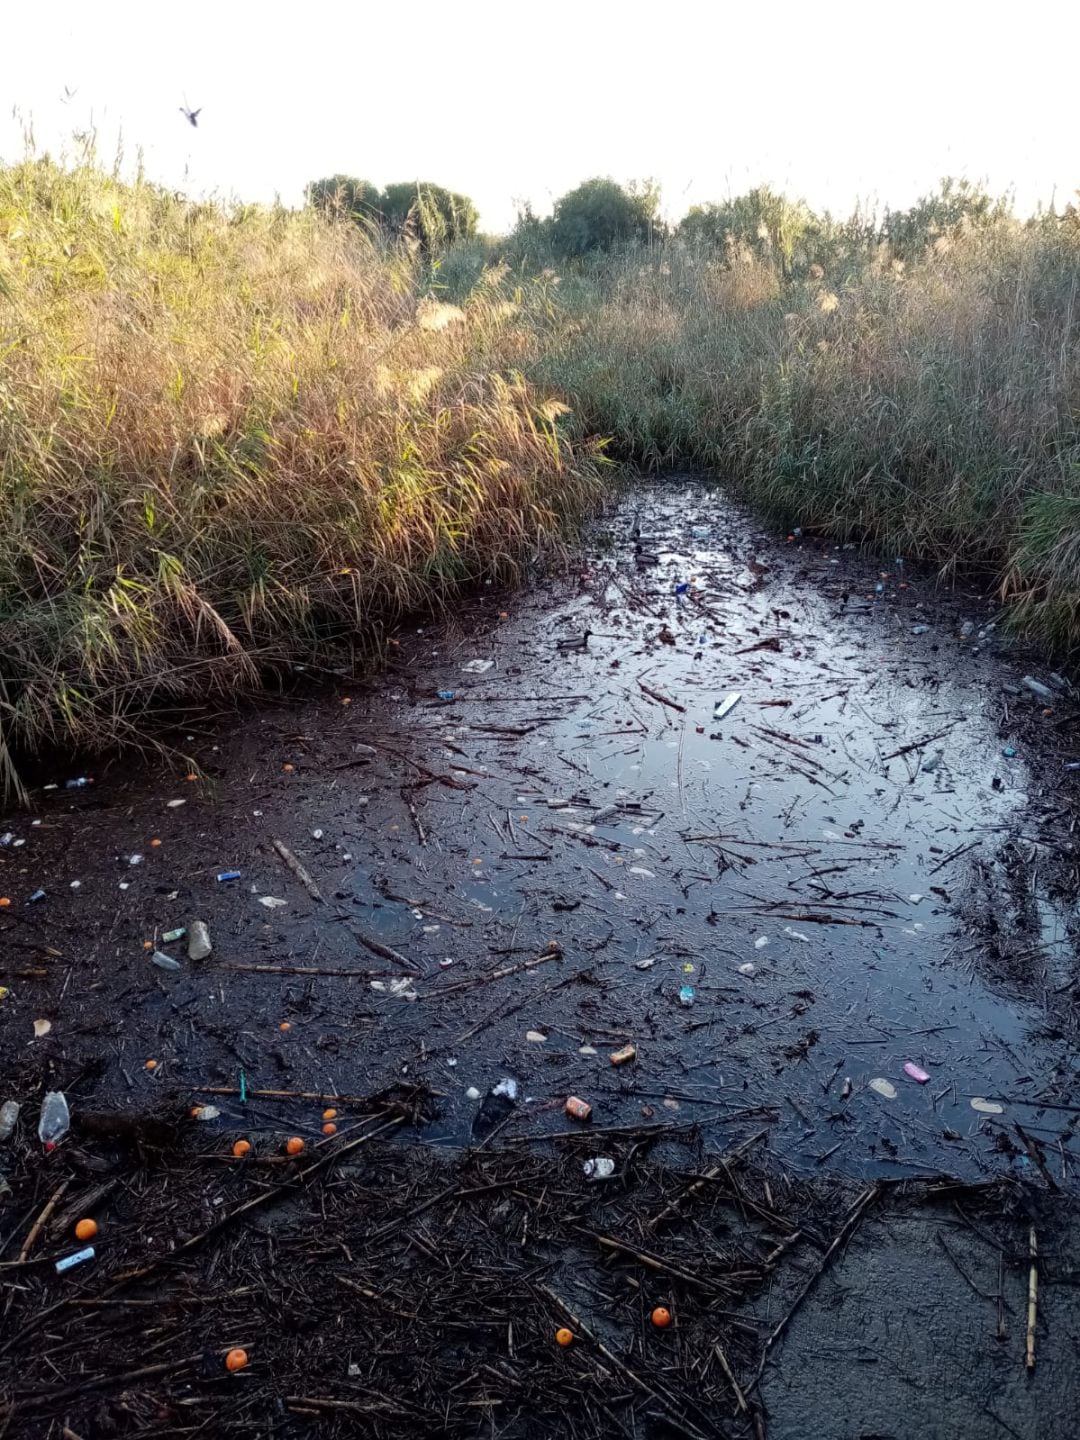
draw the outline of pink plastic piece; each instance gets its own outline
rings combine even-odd
[[[931,1077],[926,1071],[909,1061],[904,1064],[903,1069],[906,1074],[912,1079],[921,1084],[928,1083]]]

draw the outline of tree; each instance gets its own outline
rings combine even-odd
[[[565,256],[575,256],[598,250],[606,251],[619,244],[648,240],[654,231],[659,198],[658,190],[652,184],[624,187],[611,179],[598,177],[586,181],[560,198],[555,204],[552,225],[552,238],[556,249]]]
[[[328,213],[346,216],[376,216],[379,208],[379,193],[377,188],[368,181],[352,176],[336,174],[309,183],[306,189],[306,199],[309,204]]]
[[[992,225],[1009,215],[1009,203],[1003,199],[995,199],[981,186],[962,178],[958,180],[946,177],[941,182],[937,190],[919,200],[906,211],[887,211],[883,223],[883,235],[896,256],[906,258],[916,255],[958,229],[981,229]]]
[[[793,201],[765,186],[758,186],[745,194],[721,203],[693,207],[678,227],[679,236],[692,243],[713,245],[728,250],[732,256],[750,255],[759,260],[772,259],[778,263],[782,274],[791,274],[805,242],[818,228],[814,215],[803,200]]]
[[[429,249],[476,236],[478,215],[472,201],[467,197],[430,182],[413,181],[388,184],[379,199],[379,207],[382,221],[387,228],[398,232],[410,227]]]

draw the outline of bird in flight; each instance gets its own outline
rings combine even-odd
[[[185,103],[180,108],[181,112],[194,129],[198,127],[198,117],[201,112],[201,107],[195,110],[189,109]]]

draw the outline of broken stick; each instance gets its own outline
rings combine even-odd
[[[323,897],[314,879],[292,852],[279,839],[274,839],[272,843],[274,848],[288,868],[296,875],[313,899],[319,902],[323,902]]]

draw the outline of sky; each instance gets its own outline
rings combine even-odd
[[[1055,198],[1063,205],[1080,185],[1075,69],[1080,37],[1080,8],[1066,0],[1005,6],[1000,0],[881,3],[691,0],[530,0],[409,0],[409,4],[227,0],[129,4],[119,0],[53,0],[47,7],[5,5],[0,73],[0,160],[21,158],[28,127],[38,151],[73,152],[76,132],[94,130],[100,155],[133,164],[140,150],[148,177],[193,195],[300,203],[307,180],[342,171],[374,181],[430,180],[472,196],[488,231],[508,229],[520,200],[547,214],[555,197],[592,175],[659,180],[668,218],[764,182],[843,215],[858,201],[908,205],[947,173],[985,182],[996,192],[1012,191],[1022,212]],[[179,113],[182,104],[201,109],[196,130]]]

